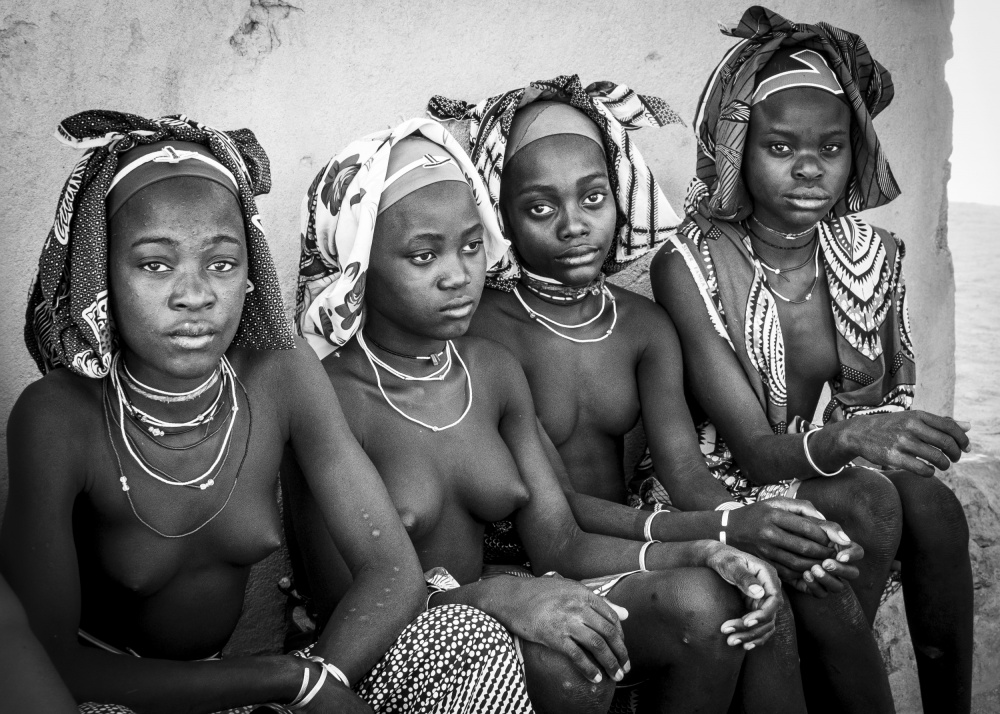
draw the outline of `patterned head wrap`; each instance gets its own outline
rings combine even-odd
[[[722,33],[743,39],[730,49],[712,74],[699,102],[695,123],[698,146],[697,177],[704,186],[693,189],[686,206],[689,212],[702,200],[707,200],[706,212],[714,218],[729,221],[744,220],[752,211],[752,200],[742,179],[741,168],[753,94],[758,84],[757,78],[780,47],[798,47],[815,52],[825,60],[845,94],[852,112],[851,142],[853,167],[845,194],[830,211],[837,217],[887,204],[900,194],[874,129],[873,120],[892,101],[893,89],[890,72],[872,58],[865,43],[859,36],[823,22],[814,25],[793,23],[764,7],[754,6],[747,10],[737,26],[722,29]]]
[[[616,272],[668,238],[680,222],[630,136],[627,130],[684,122],[661,99],[636,93],[626,86],[607,82],[595,83],[584,89],[577,74],[532,83],[528,86],[487,98],[475,105],[435,95],[428,104],[428,114],[439,121],[468,120],[470,125],[471,158],[486,184],[490,201],[502,226],[499,199],[506,150],[516,112],[536,101],[559,101],[579,110],[595,123],[600,132],[607,161],[609,177],[619,211],[615,238],[603,266],[604,273]],[[512,249],[487,277],[487,286],[510,291],[522,272]]]
[[[301,248],[295,319],[299,330],[322,359],[350,340],[363,323],[364,291],[377,215],[387,206],[421,187],[440,180],[463,180],[470,188],[485,229],[484,243],[488,266],[501,259],[508,249],[492,209],[482,200],[486,189],[468,156],[442,125],[421,117],[406,121],[394,129],[376,132],[350,144],[319,171],[303,200],[301,215]],[[404,194],[394,187],[401,181],[408,183]]]
[[[117,340],[108,305],[108,219],[106,197],[119,168],[119,156],[139,146],[174,140],[198,144],[235,178],[246,234],[251,291],[246,295],[242,316],[233,344],[256,349],[293,349],[293,335],[285,318],[277,276],[269,252],[254,197],[270,191],[269,160],[252,132],[246,129],[223,132],[180,115],[152,119],[111,111],[86,111],[62,121],[56,136],[66,144],[86,151],[69,176],[61,192],[55,220],[42,249],[38,272],[30,293],[26,316],[25,339],[27,347],[43,374],[61,365],[84,377],[102,378],[108,373]]]

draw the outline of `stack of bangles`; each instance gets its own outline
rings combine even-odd
[[[646,552],[651,545],[661,542],[653,539],[651,529],[654,518],[662,512],[664,512],[664,505],[661,503],[656,503],[650,515],[645,520],[643,531],[645,541],[640,550],[639,557],[639,569],[643,572],[648,572],[645,561]]]
[[[282,708],[289,712],[301,711],[315,698],[323,687],[328,676],[332,676],[350,689],[350,682],[344,673],[336,666],[326,662],[321,656],[309,656],[297,655],[309,661],[318,663],[321,667],[321,674],[311,689],[309,687],[311,669],[307,664],[304,668],[302,684],[296,697],[287,705]]]
[[[803,439],[803,447],[806,458],[809,464],[816,473],[823,477],[832,477],[842,472],[849,464],[845,464],[835,471],[830,473],[825,472],[818,467],[811,456],[809,449],[809,440],[812,435],[819,432],[821,428],[816,428],[805,432]]]

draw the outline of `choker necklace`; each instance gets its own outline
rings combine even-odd
[[[377,357],[368,346],[361,329],[357,334],[359,344],[369,359],[386,371],[405,381],[443,381],[450,372],[452,365],[452,355],[453,346],[449,340],[443,352],[445,356],[444,364],[427,376],[415,376],[401,372]]]
[[[801,269],[810,263],[814,259],[811,253],[802,263],[788,268],[779,268],[773,266],[760,255],[755,255],[764,268],[772,272],[776,275],[780,275],[786,273],[794,272]],[[819,246],[818,241],[812,241],[814,252],[818,251]]]
[[[817,227],[818,222],[800,233],[784,233],[769,227],[758,220],[755,216],[751,215],[750,219],[755,223],[770,233],[789,241],[796,240],[807,235]],[[770,246],[779,249],[795,249],[803,246],[778,246],[764,241],[758,233],[757,237]]]
[[[426,361],[430,361],[432,365],[437,366],[442,358],[447,353],[447,346],[444,350],[424,356],[408,354],[396,351],[384,346],[369,336],[366,340],[382,351],[395,356],[408,359]]]
[[[521,266],[521,284],[528,290],[543,300],[557,304],[572,304],[583,301],[590,294],[596,295],[603,292],[605,276],[602,272],[591,284],[582,287],[568,286],[550,278],[535,274]]]
[[[221,368],[217,368],[205,382],[191,390],[184,392],[173,392],[156,389],[141,382],[133,376],[127,367],[124,360],[119,360],[120,364],[129,386],[132,390],[148,399],[164,403],[174,403],[194,400],[209,390],[219,379],[221,375]]]
[[[516,285],[513,289],[513,293],[531,318],[556,335],[566,340],[576,343],[590,343],[602,341],[611,335],[617,321],[617,310],[615,298],[608,287],[602,281],[601,290],[602,301],[601,306],[597,314],[587,321],[573,325],[560,323],[536,311],[527,304],[518,291]],[[604,314],[608,300],[610,301],[613,313],[613,320],[607,331],[601,337],[586,339],[576,338],[560,333],[555,327],[566,329],[578,329],[590,325],[599,319]]]
[[[415,377],[403,374],[389,367],[375,356],[367,345],[363,336],[363,330],[359,330],[357,334],[358,342],[366,356],[375,374],[376,382],[380,392],[388,405],[407,420],[424,427],[435,433],[449,429],[461,423],[471,409],[472,399],[472,386],[471,375],[466,364],[450,339],[446,344],[447,362],[444,373],[440,377],[433,375],[426,377]],[[405,380],[420,381],[434,380],[439,381],[445,377],[451,366],[451,355],[452,351],[464,369],[468,387],[468,401],[464,411],[459,418],[450,424],[443,426],[435,426],[416,419],[405,413],[390,400],[384,389],[379,372],[378,366],[382,366],[387,371]]]
[[[796,300],[791,299],[781,294],[773,288],[767,280],[766,274],[763,274],[765,284],[774,296],[789,304],[802,304],[810,300],[817,285],[820,276],[819,263],[819,252],[817,244],[813,257],[814,262],[815,276],[809,289],[804,298]]]

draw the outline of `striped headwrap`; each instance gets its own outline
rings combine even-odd
[[[200,144],[232,175],[237,185],[247,240],[249,279],[253,289],[247,293],[234,344],[255,349],[293,349],[293,335],[284,313],[280,288],[254,198],[270,191],[269,160],[250,129],[223,132],[180,115],[152,119],[111,111],[86,111],[65,119],[57,128],[57,139],[85,152],[65,183],[60,196],[54,222],[42,249],[37,276],[31,289],[26,315],[25,344],[42,373],[63,366],[82,376],[97,378],[107,376],[117,341],[109,307],[107,196],[122,154],[138,146],[170,140]]]
[[[873,118],[889,105],[893,97],[892,79],[888,70],[872,58],[865,43],[859,36],[826,23],[808,24],[793,23],[764,7],[754,6],[748,9],[735,27],[721,29],[724,34],[742,39],[726,53],[713,72],[700,98],[694,126],[698,143],[697,177],[707,188],[698,191],[697,199],[707,190],[707,205],[703,210],[713,217],[728,221],[747,219],[752,211],[752,199],[744,184],[741,171],[744,146],[748,130],[751,103],[757,77],[779,47],[798,46],[816,51],[824,58],[843,89],[852,112],[851,143],[853,166],[845,194],[833,207],[832,214],[838,217],[883,205],[895,199],[900,193],[874,129]]]
[[[579,110],[596,123],[602,135],[610,182],[618,207],[616,235],[603,267],[605,273],[616,272],[667,239],[680,222],[630,136],[629,131],[645,126],[655,127],[683,123],[680,117],[659,98],[638,94],[626,86],[608,82],[593,83],[585,89],[577,75],[563,76],[551,80],[533,82],[527,86],[487,98],[475,105],[435,95],[428,104],[428,114],[439,121],[469,121],[470,155],[485,184],[498,220],[503,225],[499,202],[505,152],[515,112],[529,103],[537,101],[562,101]],[[509,291],[520,276],[521,271],[512,249],[487,277],[487,286]]]

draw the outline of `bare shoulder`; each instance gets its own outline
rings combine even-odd
[[[501,327],[514,319],[515,311],[515,299],[512,293],[508,293],[500,290],[485,288],[469,328],[468,334],[486,337],[499,337],[507,333]]]
[[[612,285],[608,284],[615,299],[619,315],[619,325],[631,336],[635,337],[641,345],[667,331],[674,333],[673,324],[669,316],[663,308],[651,299],[634,291]]]
[[[511,370],[521,371],[521,365],[511,350],[502,344],[491,339],[472,334],[467,334],[453,342],[461,355],[469,365],[470,369],[474,367],[477,372],[483,370],[496,373],[509,374]]]

